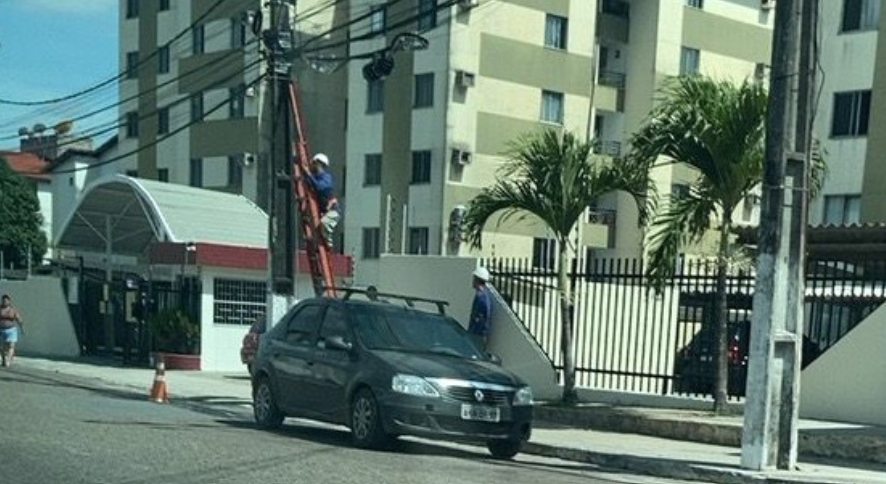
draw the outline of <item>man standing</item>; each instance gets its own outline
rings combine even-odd
[[[487,284],[490,279],[490,275],[487,269],[483,267],[477,267],[473,273],[473,286],[475,293],[469,320],[468,332],[476,337],[482,344],[484,351],[487,347],[492,327],[492,298],[491,291]]]
[[[328,172],[329,164],[329,158],[324,153],[318,153],[313,157],[311,167],[311,173],[307,180],[317,195],[318,207],[321,218],[320,222],[322,226],[325,239],[330,248],[333,244],[332,236],[340,217],[338,201],[334,193],[334,181],[332,175]]]
[[[2,366],[7,367],[11,365],[14,358],[15,348],[15,344],[18,340],[19,330],[22,323],[19,313],[11,304],[11,299],[9,295],[4,294],[0,300],[0,343],[2,343]]]

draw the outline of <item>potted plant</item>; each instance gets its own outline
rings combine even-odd
[[[166,309],[156,314],[151,318],[150,323],[156,356],[164,361],[167,369],[177,369],[200,370],[199,350],[200,346],[200,329],[198,324],[190,319],[185,313],[177,309]]]

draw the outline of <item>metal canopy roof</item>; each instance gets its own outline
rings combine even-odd
[[[144,254],[152,242],[193,243],[199,242],[242,247],[267,248],[268,215],[244,196],[167,183],[133,178],[122,175],[111,175],[97,180],[85,189],[78,200],[77,206],[66,221],[55,243],[59,248],[137,256]]]

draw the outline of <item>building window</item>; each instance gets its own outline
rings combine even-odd
[[[567,46],[567,27],[568,23],[566,18],[555,15],[548,14],[546,17],[545,34],[545,47],[562,50],[565,50]]]
[[[414,107],[417,108],[432,107],[434,102],[434,73],[427,73],[425,74],[420,74],[415,76],[414,87]]]
[[[192,28],[192,52],[194,55],[201,54],[205,53],[205,31],[203,25],[197,25]]]
[[[704,0],[687,0],[686,3],[688,6],[693,7],[699,9],[703,9],[704,4]]]
[[[135,51],[136,52],[128,52],[126,55],[126,79],[134,79],[138,77],[139,52]]]
[[[555,239],[539,238],[534,238],[533,243],[532,267],[548,270],[554,270],[557,254],[557,243]]]
[[[433,29],[437,24],[437,0],[419,0],[419,8],[418,31],[421,32]]]
[[[849,32],[863,30],[873,30],[877,28],[880,14],[880,6],[881,0],[844,0],[843,5],[843,13],[841,27],[841,32]]]
[[[250,325],[265,315],[267,294],[266,282],[215,278],[213,282],[213,322],[217,324]]]
[[[858,195],[841,195],[837,196],[824,196],[824,225],[831,225],[842,226],[853,224],[858,224],[860,220],[861,197]]]
[[[385,6],[376,6],[372,8],[370,19],[370,33],[379,33],[384,31],[386,27],[387,10]]]
[[[238,16],[231,18],[231,46],[234,50],[245,46],[247,37],[247,27],[246,23],[243,19],[243,17]]]
[[[126,18],[130,19],[139,17],[140,4],[140,0],[127,0],[126,7]]]
[[[412,151],[412,167],[411,184],[423,184],[430,183],[431,179],[431,159],[432,161],[431,151],[427,150],[421,151]]]
[[[197,187],[203,187],[203,160],[200,158],[193,158],[190,160],[189,181],[190,186]]]
[[[871,90],[849,92],[835,93],[834,97],[834,101],[831,136],[862,136],[868,134],[869,121],[871,102]]]
[[[126,114],[126,138],[137,138],[139,135],[139,116],[137,112],[131,111]]]
[[[170,69],[170,53],[169,46],[165,45],[158,49],[158,72],[161,74],[169,73]]]
[[[367,83],[368,92],[367,101],[367,114],[378,113],[383,111],[384,107],[384,83],[381,79]]]
[[[382,154],[365,154],[364,169],[364,177],[363,186],[377,186],[381,184],[382,161]]]
[[[190,99],[191,117],[191,122],[199,122],[203,120],[204,112],[204,97],[202,92],[193,93]]]
[[[170,10],[170,0],[160,0],[159,10],[162,11],[166,11]]]
[[[168,182],[169,180],[169,169],[167,168],[160,168],[162,169],[158,169],[157,173],[158,177],[158,181],[163,182]]]
[[[564,102],[563,93],[544,90],[542,92],[542,100],[541,121],[556,124],[562,124],[563,122],[564,109],[563,104]]]
[[[233,119],[242,119],[245,115],[245,86],[241,84],[241,86],[230,89],[229,93],[230,97],[229,106],[229,117]]]
[[[409,229],[408,238],[408,253],[410,254],[427,255],[429,247],[429,227],[414,227]]]
[[[227,185],[230,187],[241,187],[243,178],[243,155],[228,156],[228,181]]]
[[[362,229],[362,258],[367,259],[377,259],[380,255],[380,228],[375,227],[367,228]]]
[[[170,112],[168,107],[163,107],[158,110],[158,134],[167,134],[169,131],[170,116]]]
[[[699,73],[700,53],[698,49],[683,47],[681,48],[680,69],[680,75],[695,75]]]

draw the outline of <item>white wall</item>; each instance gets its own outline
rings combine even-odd
[[[477,259],[453,257],[385,255],[380,259],[378,289],[382,292],[392,292],[449,301],[448,313],[466,328],[474,293],[471,274],[477,265]],[[546,357],[500,297],[496,295],[493,311],[493,329],[490,341],[490,350],[501,357],[504,368],[513,372],[525,380],[532,388],[536,399],[547,400],[558,398],[560,394],[554,371]]]
[[[79,355],[79,347],[74,327],[60,279],[47,277],[33,277],[25,281],[0,281],[0,293],[9,294],[15,307],[19,308],[24,324],[24,334],[20,335],[17,349],[21,354],[55,357],[74,357]]]
[[[883,350],[883,344],[886,340],[886,306],[882,306],[867,318],[803,371],[801,382],[800,413],[802,418],[829,420],[880,425],[886,425],[886,354]]]

